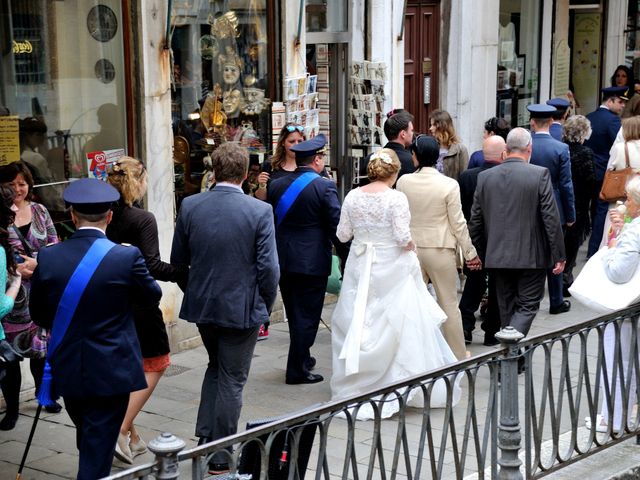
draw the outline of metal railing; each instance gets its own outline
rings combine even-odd
[[[184,450],[185,442],[166,433],[148,444],[156,458],[155,462],[131,468],[113,475],[109,479],[207,477],[208,461],[230,464],[226,478],[285,479],[340,477],[344,479],[398,478],[469,479],[499,478],[504,479],[539,478],[639,434],[638,394],[640,387],[638,319],[640,304],[620,311],[522,341],[522,335],[509,327],[498,334],[503,346],[485,354],[343,401],[326,403],[212,443]],[[607,405],[606,429],[597,425],[602,401]],[[433,399],[444,393],[447,401],[443,408],[436,408]],[[364,409],[374,416],[372,421],[354,420]],[[382,418],[390,405],[399,411],[390,418]],[[463,394],[456,405],[454,399],[458,386]],[[407,403],[422,399],[416,408]],[[585,427],[585,416],[591,422],[590,428]],[[618,416],[624,420],[618,424],[614,422]]]

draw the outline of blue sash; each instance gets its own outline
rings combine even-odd
[[[85,289],[100,263],[109,251],[116,245],[106,238],[98,238],[91,246],[80,262],[71,276],[60,299],[53,323],[43,377],[38,396],[39,403],[44,406],[53,405],[56,398],[53,398],[51,390],[52,378],[50,360],[63,339],[67,331]]]
[[[301,192],[310,182],[319,177],[318,173],[312,172],[306,172],[294,180],[284,193],[278,202],[275,209],[276,225],[278,227]]]

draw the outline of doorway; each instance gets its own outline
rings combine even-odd
[[[405,50],[404,73],[404,107],[415,116],[415,128],[417,132],[427,132],[429,125],[429,116],[431,112],[439,107],[439,81],[440,1],[414,1],[410,0],[406,9],[404,21],[404,38]]]

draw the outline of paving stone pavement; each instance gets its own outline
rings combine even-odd
[[[326,323],[321,324],[312,354],[318,359],[315,372],[324,375],[325,382],[312,385],[289,386],[284,383],[284,374],[288,345],[288,328],[286,322],[272,325],[269,339],[257,344],[248,382],[244,392],[244,404],[239,424],[242,431],[247,421],[291,413],[330,400],[329,379],[331,375],[331,348],[330,319],[334,304],[328,302],[322,315]],[[169,431],[185,440],[188,446],[195,445],[194,428],[198,405],[201,383],[207,363],[207,355],[203,346],[172,355],[172,366],[137,419],[136,424],[143,437],[148,441],[163,432]],[[23,476],[23,480],[42,479],[74,478],[77,466],[77,452],[75,448],[75,431],[65,410],[59,414],[44,414],[36,433]],[[20,418],[14,431],[0,432],[0,480],[14,479],[36,408],[36,402],[32,400],[22,404]],[[597,316],[575,302],[570,312],[559,315],[548,315],[548,298],[545,298],[529,335],[536,335]],[[569,470],[553,478],[567,478],[578,475],[582,478],[603,479],[603,471],[618,472],[622,468],[619,458],[606,453],[592,455],[601,470],[597,472],[586,467],[588,461],[578,462],[585,471],[572,475]],[[336,423],[331,432],[334,442],[329,456],[339,463],[341,443],[346,437],[346,428]],[[383,443],[392,449],[398,424],[391,420],[383,422]],[[481,345],[483,335],[478,326],[474,334],[474,343],[468,347],[472,355],[484,353],[492,348]],[[368,441],[367,429],[372,422],[357,422],[356,441],[366,445]],[[640,448],[628,441],[621,446],[627,457],[636,457],[635,463],[640,465]],[[408,431],[412,437],[419,431],[420,419],[417,413],[414,418],[408,418]],[[135,464],[147,463],[154,458],[148,453],[136,458]],[[445,466],[445,478],[454,478],[452,463]],[[488,391],[488,379],[480,379],[478,389]],[[114,464],[114,472],[125,466],[116,460]],[[608,468],[606,458],[617,458]]]

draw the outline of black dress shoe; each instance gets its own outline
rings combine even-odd
[[[463,330],[464,337],[465,341],[465,344],[468,345],[472,343],[472,332],[470,331]]]
[[[54,404],[49,406],[45,406],[44,408],[46,412],[54,414],[59,413],[61,412],[62,408],[62,407],[58,402],[54,402]]]
[[[567,312],[571,309],[571,305],[570,301],[566,300],[564,300],[559,306],[555,307],[550,307],[549,312],[551,314],[559,314]]]
[[[491,334],[485,333],[483,344],[483,345],[488,346],[494,346],[500,344],[500,341],[495,338],[494,334]]]
[[[316,358],[311,356],[306,360],[305,365],[308,371],[309,370],[310,371],[314,369],[316,365]]]
[[[308,373],[306,376],[298,379],[286,379],[286,384],[292,385],[303,384],[312,384],[320,382],[324,380],[323,376],[318,374]]]

